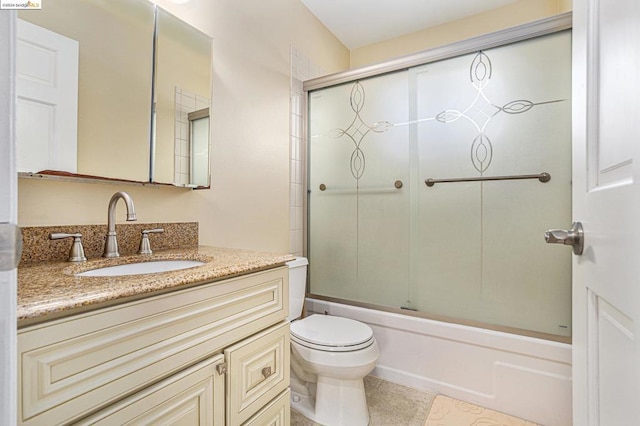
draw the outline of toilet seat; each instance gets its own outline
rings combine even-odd
[[[367,325],[357,321],[346,318],[324,315],[312,315],[303,319],[291,323],[291,338],[294,342],[311,349],[330,352],[348,352],[360,350],[371,346],[375,341],[372,329]]]

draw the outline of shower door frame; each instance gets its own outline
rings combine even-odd
[[[309,92],[351,82],[370,77],[374,77],[472,53],[482,50],[486,50],[572,29],[572,12],[566,12],[551,17],[535,21],[487,34],[448,44],[376,64],[332,74],[308,80],[303,83],[303,89],[307,100]],[[570,336],[565,336],[476,321],[431,314],[418,311],[411,311],[374,304],[314,294],[309,289],[307,297],[354,306],[434,320],[464,325],[570,344],[572,340]],[[308,197],[309,168],[307,166],[307,189],[304,200],[305,218],[304,229],[305,243],[305,255],[308,255],[309,248],[308,233],[309,220]],[[308,134],[302,139],[306,142],[307,164],[309,164]],[[305,109],[303,122],[307,123],[309,110]]]

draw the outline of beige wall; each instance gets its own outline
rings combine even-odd
[[[351,51],[350,68],[356,68],[424,50],[507,28],[524,23],[572,10],[572,0],[521,0],[517,2],[495,10],[475,15],[460,20],[430,28],[386,41],[367,46]]]
[[[200,225],[200,240],[202,244],[285,252],[289,251],[289,132],[290,46],[294,46],[328,72],[337,72],[348,67],[349,51],[312,16],[299,0],[193,0],[185,5],[176,5],[163,0],[158,3],[214,38],[214,61],[212,123],[212,189],[195,191],[175,188],[150,188],[124,185],[42,181],[21,179],[19,183],[19,226],[67,224],[105,224],[109,197],[118,190],[128,191],[134,199],[139,222],[172,221],[198,221]],[[124,222],[124,207],[119,205],[117,222]]]
[[[572,10],[572,0],[559,0],[559,12],[567,12]]]

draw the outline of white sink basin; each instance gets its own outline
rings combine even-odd
[[[100,268],[95,269],[76,274],[76,276],[102,277],[111,276],[136,275],[140,274],[159,273],[180,270],[200,266],[205,264],[205,262],[188,260],[161,260],[159,261],[151,261],[125,264]]]

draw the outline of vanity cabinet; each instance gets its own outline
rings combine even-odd
[[[148,297],[26,327],[18,331],[19,365],[19,423],[24,425],[89,424],[147,424],[159,420],[167,424],[233,425],[274,423],[288,424],[289,350],[288,297],[288,268],[279,268]]]
[[[192,367],[173,375],[168,378],[102,410],[96,414],[77,422],[78,425],[102,425],[106,426],[132,424],[159,424],[196,425],[224,425],[224,410],[225,406],[224,385],[224,378],[216,372],[216,365],[225,361],[223,355],[217,355]]]
[[[228,361],[228,371],[226,377],[227,390],[229,389],[227,405],[227,422],[229,426],[241,425],[260,409],[288,388],[290,380],[289,358],[290,354],[289,345],[289,323],[284,323],[256,336],[251,337],[225,350],[225,357]]]

